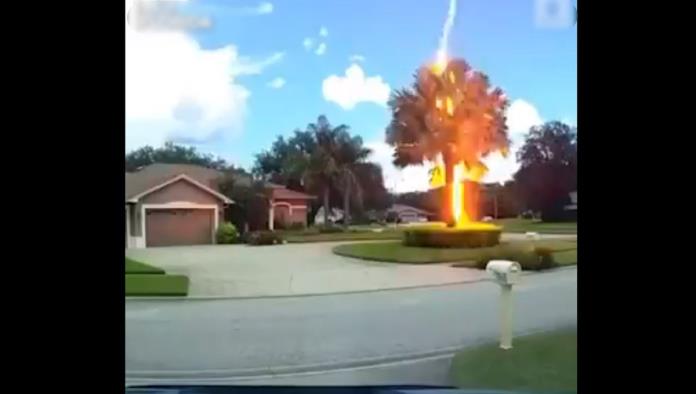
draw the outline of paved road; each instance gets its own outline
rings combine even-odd
[[[271,383],[282,384],[315,383],[321,384],[446,383],[447,360],[455,349],[495,338],[498,334],[498,286],[491,282],[478,282],[462,285],[353,294],[265,299],[126,303],[126,383]],[[523,282],[515,288],[515,329],[517,334],[575,324],[577,315],[577,270],[573,268],[523,276]]]

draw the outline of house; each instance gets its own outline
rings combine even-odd
[[[434,216],[434,214],[430,212],[407,205],[401,204],[393,204],[390,208],[386,210],[387,216],[394,215],[394,213],[397,217],[399,222],[404,223],[419,222],[423,222],[428,221],[430,217]]]
[[[225,208],[234,202],[217,191],[217,181],[222,174],[218,171],[193,165],[156,163],[145,167],[135,172],[125,174],[126,248],[140,248],[158,246],[209,244],[215,243],[215,233],[219,223],[223,220]]]
[[[287,228],[293,225],[307,226],[307,216],[309,201],[317,197],[300,192],[288,189],[281,185],[271,183],[267,183],[266,188],[268,200],[269,214],[268,224],[270,230],[274,230],[276,226],[282,228]]]

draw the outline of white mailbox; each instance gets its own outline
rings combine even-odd
[[[486,267],[486,271],[493,276],[493,277],[500,285],[511,285],[516,283],[519,281],[519,277],[522,270],[520,264],[516,262],[503,260],[491,260]]]
[[[507,350],[512,348],[512,290],[513,284],[518,282],[522,270],[518,262],[502,260],[491,260],[486,267],[486,271],[493,276],[496,282],[500,285],[501,293],[500,312],[501,328],[500,348]]]

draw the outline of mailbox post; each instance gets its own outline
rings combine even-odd
[[[494,280],[500,285],[501,291],[500,319],[501,327],[500,348],[507,350],[512,348],[512,285],[518,282],[521,269],[520,264],[512,261],[498,260],[491,260],[486,267],[486,271],[493,276]]]

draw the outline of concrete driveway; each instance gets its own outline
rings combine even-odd
[[[321,294],[378,290],[474,282],[486,278],[485,271],[465,268],[452,268],[450,263],[423,265],[409,265],[373,262],[335,255],[331,251],[334,246],[346,242],[327,242],[265,246],[229,245],[214,245],[136,249],[127,250],[127,256],[165,269],[168,273],[183,274],[190,278],[189,297],[246,297]],[[519,239],[523,234],[505,234],[503,239]]]
[[[184,274],[190,277],[189,297],[245,297],[335,293],[460,283],[477,281],[485,277],[485,273],[479,270],[449,267],[451,263],[420,266],[372,262],[334,255],[331,250],[336,245],[345,242],[278,245],[274,246],[214,245],[137,249],[127,250],[127,256],[165,269],[169,273]]]

